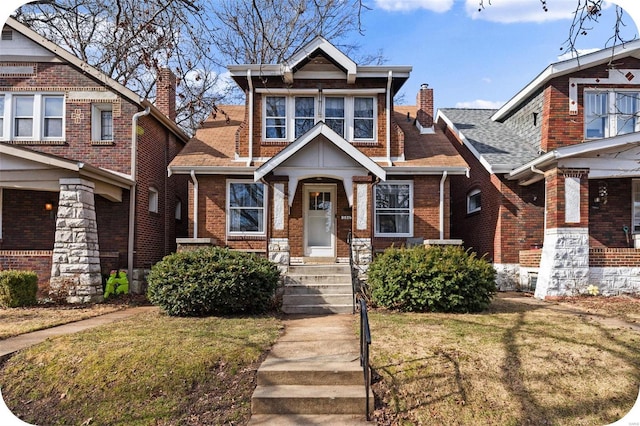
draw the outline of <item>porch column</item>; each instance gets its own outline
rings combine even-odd
[[[547,173],[545,180],[546,188],[546,221],[544,241],[535,293],[535,297],[543,299],[549,296],[559,296],[583,293],[588,285],[589,275],[588,186],[588,169],[556,169]]]
[[[66,295],[66,300],[71,303],[80,303],[101,301],[103,297],[96,216],[94,198],[94,186],[92,182],[77,178],[60,180],[59,207],[58,207],[50,284],[51,292],[62,296]]]
[[[353,176],[353,186],[354,200],[352,208],[352,236],[351,247],[354,264],[359,266],[358,270],[366,271],[373,258],[372,229],[372,221],[371,219],[373,211],[372,194],[372,176]]]
[[[286,185],[287,177],[281,177],[272,184],[272,209],[271,214],[272,220],[268,243],[268,257],[272,262],[276,263],[281,271],[287,272],[290,261],[290,249],[288,229],[289,217],[289,205],[287,201],[287,190]]]

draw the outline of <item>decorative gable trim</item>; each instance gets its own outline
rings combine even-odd
[[[338,49],[332,44],[322,37],[318,36],[313,40],[302,48],[283,64],[283,75],[286,83],[292,83],[294,79],[294,68],[307,59],[317,51],[319,50],[323,52],[330,58],[340,67],[345,70],[347,78],[347,82],[351,84],[355,83],[357,71],[357,64]]]
[[[609,77],[604,79],[596,78],[569,78],[569,109],[570,115],[578,115],[578,85],[602,85],[606,84],[611,85],[640,85],[640,69],[608,69]]]

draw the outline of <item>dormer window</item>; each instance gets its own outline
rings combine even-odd
[[[308,131],[317,123],[322,121],[345,140],[352,142],[375,142],[377,138],[377,96],[360,96],[342,95],[347,92],[343,90],[325,90],[326,94],[322,95],[321,92],[305,89],[298,92],[288,90],[286,94],[268,94],[263,97],[263,141],[275,141],[290,142],[300,137]]]

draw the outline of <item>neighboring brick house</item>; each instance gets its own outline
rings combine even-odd
[[[186,235],[187,182],[185,177],[167,178],[167,165],[182,148],[188,139],[175,123],[175,75],[164,69],[159,76],[156,106],[16,21],[9,18],[3,29],[0,44],[0,269],[31,269],[38,273],[42,289],[50,281],[52,289],[68,289],[70,301],[101,300],[103,276],[111,269],[128,269],[133,291],[142,291],[144,270],[175,249],[176,236]]]
[[[215,244],[241,250],[262,253],[285,268],[291,264],[349,261],[349,236],[351,232],[355,261],[368,265],[374,252],[390,246],[426,241],[449,242],[450,177],[468,173],[467,165],[442,133],[433,127],[433,91],[424,85],[418,96],[418,105],[413,107],[394,107],[393,97],[409,77],[411,66],[359,66],[325,39],[318,37],[283,64],[229,65],[230,74],[246,95],[246,106],[219,106],[169,167],[170,174],[190,175],[189,214],[189,237],[182,244]]]
[[[452,203],[452,236],[463,239],[466,246],[488,257],[499,272],[500,288],[534,289],[538,298],[585,292],[589,285],[597,286],[602,294],[640,293],[640,72],[640,40],[625,44],[550,65],[499,110],[443,109],[438,111],[437,122],[471,167],[470,178],[452,178],[456,191]]]

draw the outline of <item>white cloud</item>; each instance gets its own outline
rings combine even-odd
[[[455,108],[478,109],[498,109],[503,106],[505,102],[501,101],[492,101],[477,99],[477,100],[461,102],[456,103]]]
[[[490,84],[492,83],[492,79],[488,77],[484,77],[483,79],[482,77],[482,82],[487,83],[485,84]]]
[[[558,61],[562,61],[566,60],[573,59],[576,57],[576,52],[575,52],[570,51],[558,57]],[[596,48],[593,48],[589,49],[578,49],[577,52],[577,56],[581,56],[601,50],[602,49]]]
[[[375,0],[375,7],[388,11],[400,11],[405,12],[414,10],[423,9],[435,12],[441,13],[449,11],[453,7],[454,0]]]
[[[479,19],[501,23],[536,22],[540,23],[550,21],[568,19],[572,19],[576,10],[577,4],[576,0],[555,0],[547,3],[548,11],[545,12],[539,0],[491,0],[490,5],[488,0],[484,0],[485,7],[480,11],[479,0],[465,0],[466,14],[475,19]],[[611,6],[605,4],[605,8]]]

